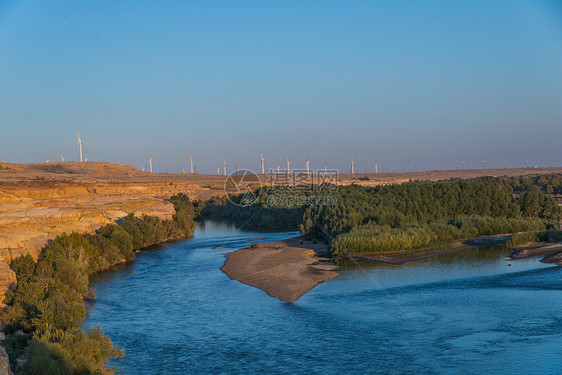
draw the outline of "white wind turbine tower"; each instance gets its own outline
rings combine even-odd
[[[81,162],[83,161],[82,150],[82,141],[79,134],[79,130],[77,130],[78,142],[79,151],[80,161]]]
[[[325,166],[324,171],[326,175],[328,170],[327,169],[327,164],[325,164]]]
[[[307,156],[306,165],[306,172],[308,176],[310,173],[310,162],[308,157]]]
[[[288,156],[287,157],[287,174],[291,173],[290,172],[290,162]]]
[[[227,164],[225,159],[223,156],[223,170],[225,177],[227,173],[227,168],[226,166]]]
[[[524,161],[525,168],[528,168],[528,161],[526,158]]]
[[[265,173],[264,166],[264,160],[265,160],[263,156],[263,153],[260,154],[261,169],[261,173],[263,174]]]
[[[352,157],[351,160],[351,174],[354,174],[355,173],[354,168],[354,161]]]
[[[194,173],[193,162],[191,152],[190,154],[189,160],[190,162],[190,173],[192,174]]]
[[[62,152],[61,155],[61,162],[64,162],[64,157]]]
[[[505,159],[503,160],[504,168],[507,168],[507,160]]]
[[[378,165],[379,164],[375,163],[375,173],[378,173]]]
[[[85,162],[89,162],[88,161],[87,153],[83,154],[85,155],[84,160]]]
[[[220,175],[220,167],[221,166],[217,167],[217,175]]]
[[[152,160],[153,160],[151,156],[151,153],[149,153],[149,172],[153,173],[151,172],[153,172],[152,167]]]

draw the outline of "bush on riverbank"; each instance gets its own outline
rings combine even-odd
[[[562,242],[562,230],[545,230],[547,231],[532,232],[518,233],[512,236],[512,237],[507,243],[508,246],[513,247],[527,244],[531,243],[544,242],[549,242],[553,243]]]
[[[474,216],[456,218],[449,221],[437,221],[425,224],[397,228],[393,228],[387,225],[381,226],[374,224],[367,224],[355,227],[349,232],[339,235],[332,243],[332,252],[336,255],[367,253],[379,253],[405,251],[423,247],[435,243],[473,238],[478,236],[534,230],[540,230],[545,228],[544,220],[538,219],[508,218],[498,218]]]
[[[8,293],[5,302],[7,306],[0,319],[7,324],[4,330],[9,335],[7,348],[13,369],[16,364],[15,359],[25,352],[26,362],[17,372],[22,374],[97,373],[112,373],[113,369],[107,368],[108,360],[125,354],[122,350],[114,347],[110,339],[97,327],[85,332],[80,329],[86,314],[83,297],[88,291],[88,276],[114,265],[134,258],[136,249],[160,243],[188,237],[192,235],[194,227],[194,209],[187,195],[181,194],[169,199],[176,211],[171,221],[149,216],[136,217],[132,214],[125,216],[117,225],[111,224],[101,228],[94,234],[71,233],[58,236],[46,245],[36,263],[29,254],[14,259],[11,266],[16,273],[18,283],[16,289]]]
[[[248,200],[248,195],[244,194],[233,197],[215,197],[202,204],[198,205],[203,207],[200,213],[200,219],[231,222],[241,228],[247,228],[265,230],[292,230],[297,229],[301,221],[305,206],[301,205],[288,204],[287,199],[274,199],[278,197],[296,196],[307,195],[302,191],[300,191],[294,187],[283,187],[281,188],[261,188],[255,191],[252,195],[252,199],[253,203],[248,205],[245,200]]]

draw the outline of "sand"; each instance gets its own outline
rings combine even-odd
[[[228,254],[225,264],[221,269],[232,279],[263,290],[269,295],[286,302],[295,302],[305,293],[321,283],[339,275],[334,269],[338,268],[327,258],[321,257],[328,254],[327,246],[323,244],[313,244],[307,241],[303,241],[301,237],[296,237],[287,240],[261,244],[251,244],[249,248],[241,250]]]
[[[526,258],[536,256],[543,256],[541,262],[546,263],[552,263],[558,265],[562,265],[562,243],[544,244],[546,243],[539,243],[515,248],[513,253],[510,258],[514,260]]]

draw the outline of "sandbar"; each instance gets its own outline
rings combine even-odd
[[[260,289],[264,291],[269,295],[286,302],[293,302],[298,300],[302,295],[321,283],[339,275],[335,270],[337,266],[329,258],[323,257],[329,254],[326,244],[314,244],[299,237],[268,243],[253,243],[247,248],[233,252],[227,255],[227,259],[221,270],[227,274],[230,278]]]

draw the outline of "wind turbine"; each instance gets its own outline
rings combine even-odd
[[[375,163],[375,173],[378,173],[378,165],[379,164]]]
[[[307,156],[306,163],[306,172],[308,176],[310,173],[310,162],[308,157]]]
[[[461,169],[464,170],[464,167],[465,161],[461,161]]]
[[[277,174],[279,174],[280,170],[280,166],[278,161],[277,166]]]
[[[525,168],[529,167],[528,166],[528,161],[526,158],[524,161]]]
[[[77,130],[78,142],[79,151],[80,161],[81,162],[83,161],[82,150],[82,141],[79,134],[79,130]]]
[[[325,166],[324,171],[326,175],[327,173],[327,164],[325,164]]]
[[[352,157],[351,160],[351,174],[354,174],[355,173],[354,168],[354,161]]]
[[[149,171],[152,173],[153,172],[152,167],[152,160],[153,160],[151,156],[151,153],[149,153]]]
[[[64,162],[64,157],[62,152],[61,155],[61,162]]]
[[[221,166],[217,167],[217,175],[220,175],[220,167]]]
[[[503,160],[504,168],[507,168],[507,160],[505,159]]]
[[[193,174],[194,172],[193,166],[193,162],[191,152],[190,155],[189,159],[190,163],[190,173]]]
[[[548,169],[549,165],[549,158],[547,157],[545,161],[546,166]]]
[[[182,168],[182,173],[185,174],[185,168]]]
[[[263,154],[262,152],[260,156],[261,168],[261,173],[263,174],[265,173],[264,168],[264,160],[265,160],[263,156]]]
[[[288,156],[287,157],[287,174],[291,173],[290,172],[290,162]]]
[[[46,161],[44,162],[49,163],[48,155],[46,155]]]
[[[227,173],[227,171],[226,165],[227,165],[225,158],[223,156],[223,170],[225,177]]]
[[[85,152],[85,156],[84,161],[87,162],[88,162],[87,152],[86,154]]]

